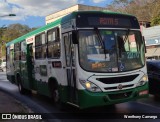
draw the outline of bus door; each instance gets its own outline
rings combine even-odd
[[[29,44],[27,46],[27,65],[28,79],[30,89],[35,90],[36,90],[36,87],[37,85],[34,79],[35,79],[34,76],[35,78],[34,65],[33,48],[33,43]]]
[[[66,70],[67,77],[68,91],[68,97],[69,102],[76,103],[77,99],[76,98],[76,76],[75,61],[75,48],[72,42],[72,33],[70,32],[71,33],[67,33],[63,35],[64,44],[65,54],[66,68],[65,66]]]

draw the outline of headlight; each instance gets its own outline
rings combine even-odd
[[[101,90],[98,86],[91,82],[90,81],[80,80],[80,82],[84,88],[85,88],[89,91],[94,92],[101,92]]]
[[[148,83],[148,76],[146,75],[145,74],[137,84],[137,86],[143,86],[147,81]]]

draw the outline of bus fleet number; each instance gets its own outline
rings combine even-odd
[[[141,53],[135,52],[127,52],[127,58],[130,59],[139,58],[140,54]]]

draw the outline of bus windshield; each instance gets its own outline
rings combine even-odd
[[[107,30],[103,29],[101,30],[97,30],[99,31],[99,35],[94,31],[96,30],[79,30],[79,59],[80,65],[83,69],[87,71],[102,72],[121,72],[134,70],[140,68],[144,66],[144,43],[142,39],[140,31],[132,30]],[[100,34],[100,39],[99,37]]]

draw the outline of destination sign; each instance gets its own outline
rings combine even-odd
[[[128,15],[118,14],[111,14],[98,12],[92,13],[90,13],[81,12],[77,14],[76,23],[78,28],[79,27],[97,27],[108,28],[106,27],[113,28],[127,28],[140,29],[140,27],[137,19],[136,18],[136,17]]]
[[[119,19],[111,18],[106,18],[102,17],[100,18],[99,19],[99,24],[106,25],[118,25],[119,23]]]
[[[88,24],[92,26],[110,26],[115,27],[113,26],[118,27],[116,26],[125,27],[131,27],[131,23],[129,19],[121,18],[113,17],[115,18],[111,17],[88,17]]]

